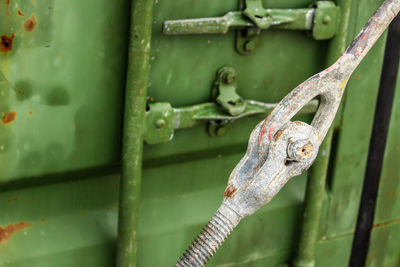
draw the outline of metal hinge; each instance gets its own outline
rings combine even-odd
[[[311,31],[313,38],[317,40],[323,40],[332,38],[336,34],[339,13],[338,9],[334,3],[330,1],[318,1],[309,8],[295,9],[265,9],[262,5],[262,0],[245,0],[241,6],[242,11],[237,11],[229,12],[221,17],[174,20],[165,21],[163,25],[163,33],[167,35],[196,34],[225,34],[231,29],[241,30],[237,33],[236,47],[239,53],[244,54],[248,54],[253,51],[257,43],[255,38],[259,35],[262,30],[271,29],[298,30],[302,30]]]
[[[209,102],[188,107],[173,108],[169,102],[148,103],[148,110],[146,113],[144,139],[148,144],[155,144],[167,142],[173,139],[174,130],[192,127],[201,123],[209,123],[208,131],[211,136],[216,136],[224,134],[231,123],[241,118],[253,115],[260,115],[265,116],[271,112],[277,104],[272,104],[251,100],[246,100],[236,93],[236,79],[237,73],[232,67],[222,67],[218,72],[211,93],[211,100],[216,102]],[[309,114],[315,112],[319,102],[315,100],[311,102],[302,109],[298,114]]]

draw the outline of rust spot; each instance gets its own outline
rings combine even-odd
[[[303,158],[307,158],[311,156],[313,150],[313,146],[311,142],[309,140],[304,146],[300,147],[297,148],[297,149],[302,157]]]
[[[383,222],[383,223],[374,224],[372,228],[376,228],[384,226],[390,225],[394,223],[398,223],[400,222],[400,218],[392,221]]]
[[[17,94],[22,94],[22,90],[17,90]]]
[[[25,15],[22,11],[18,10],[17,13],[17,15],[21,16],[25,16]]]
[[[33,115],[33,111],[31,109],[28,113],[29,115]]]
[[[283,130],[281,130],[277,131],[277,133],[275,135],[275,140],[279,140],[279,139],[283,132]]]
[[[10,0],[6,0],[6,16],[9,16],[10,14],[9,6],[10,4]]]
[[[360,75],[359,73],[355,74],[354,77],[355,79],[359,79]]]
[[[86,214],[85,210],[84,212],[83,210],[81,213],[82,216],[85,216]]]
[[[12,36],[5,35],[1,35],[0,38],[0,52],[4,52],[5,53],[11,51],[12,49],[13,40],[15,36],[15,34],[10,35]]]
[[[45,218],[41,218],[40,220],[43,224],[46,220]]]
[[[224,197],[228,197],[228,198],[233,196],[233,194],[238,190],[231,185],[228,185],[224,193]]]
[[[34,15],[31,16],[31,17],[27,19],[24,23],[24,27],[26,31],[31,32],[36,27],[37,23],[36,19]]]
[[[154,97],[150,97],[150,101],[153,102],[154,101]]]
[[[0,244],[2,244],[6,242],[15,232],[19,231],[31,226],[31,224],[29,223],[24,222],[20,222],[18,223],[6,225],[4,228],[0,226]]]
[[[18,197],[14,197],[7,200],[8,203],[15,201],[19,200],[18,199]]]
[[[5,124],[9,124],[13,122],[17,117],[17,113],[14,111],[9,111],[11,112],[7,112],[2,118],[2,123]]]

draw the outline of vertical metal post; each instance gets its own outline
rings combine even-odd
[[[149,72],[149,62],[151,38],[152,26],[152,18],[153,0],[133,0],[131,8],[130,34],[127,77],[125,101],[122,159],[122,170],[120,186],[119,218],[118,229],[117,267],[132,267],[136,266],[137,252],[137,235],[138,213],[141,187],[142,169],[143,135],[144,120],[146,101]]]
[[[319,154],[314,164],[310,169],[308,177],[302,224],[299,245],[296,256],[293,262],[293,266],[298,267],[311,267],[315,266],[315,251],[318,238],[320,220],[327,175],[328,166],[333,132],[333,125],[326,136],[324,142],[320,145]],[[350,8],[352,0],[337,0],[337,4],[340,8],[340,20],[339,29],[336,36],[330,43],[327,58],[327,66],[331,65],[336,59],[342,55],[346,48],[347,32],[349,22]]]

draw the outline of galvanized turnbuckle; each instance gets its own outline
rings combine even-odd
[[[252,214],[271,200],[291,178],[305,172],[313,163],[317,155],[319,147],[325,136],[335,116],[348,80],[355,69],[400,10],[400,0],[386,0],[354,40],[345,52],[332,66],[309,78],[294,89],[280,102],[266,119],[258,124],[250,135],[247,152],[232,172],[229,179],[222,204],[214,216],[185,253],[179,260],[176,266],[204,266],[229,234],[243,218]],[[295,114],[310,101],[318,95],[321,99],[319,107],[311,125],[298,121],[290,121]]]

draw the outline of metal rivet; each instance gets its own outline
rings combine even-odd
[[[323,17],[322,23],[325,25],[329,24],[331,20],[331,17],[328,15],[327,15]]]

